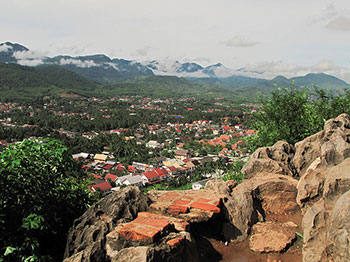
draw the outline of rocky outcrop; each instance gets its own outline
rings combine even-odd
[[[318,157],[321,159],[321,165],[328,167],[341,163],[342,161],[350,156],[350,146],[349,142],[350,132],[350,116],[343,114],[336,118],[328,120],[325,124],[323,130],[307,138],[300,142],[296,143],[295,148],[295,155],[292,162],[301,178]]]
[[[297,186],[297,180],[287,176],[272,174],[265,174],[262,176],[256,176],[251,179],[245,180],[240,184],[234,188],[224,203],[224,211],[228,221],[230,222],[235,229],[229,239],[232,240],[243,240],[247,238],[252,226],[259,221],[263,221],[268,214],[285,214],[291,212],[296,212],[299,208],[295,201],[297,193],[296,184]]]
[[[344,200],[348,198],[350,186],[350,116],[343,114],[336,118],[328,120],[325,124],[323,130],[297,143],[294,148],[280,142],[271,147],[258,149],[243,169],[246,177],[257,177],[270,172],[288,175],[293,175],[298,178],[296,202],[302,210],[303,217],[302,224],[304,234],[303,245],[303,261],[311,262],[324,261],[345,261],[344,259],[349,257],[348,251],[350,247],[347,237],[348,231],[346,212],[348,205]],[[281,149],[281,154],[272,153],[276,147]],[[278,200],[269,207],[278,207]],[[273,188],[270,188],[267,192],[272,192]]]
[[[67,243],[65,253],[65,262],[86,261],[101,261],[105,262],[106,253],[105,246],[106,240],[106,236],[118,223],[131,221],[136,218],[138,212],[148,210],[150,202],[149,198],[136,187],[128,187],[116,193],[113,193],[105,197],[100,201],[91,207],[79,218],[75,222],[68,234]]]
[[[65,262],[92,261],[138,261],[143,262],[166,261],[218,261],[220,258],[213,247],[203,235],[208,234],[228,243],[249,239],[250,247],[254,252],[281,252],[286,250],[296,237],[296,232],[303,232],[303,252],[302,257],[304,262],[347,261],[350,256],[350,221],[348,215],[350,211],[350,116],[343,114],[338,117],[327,121],[322,131],[305,139],[294,146],[282,141],[277,142],[274,146],[261,148],[256,151],[242,170],[246,179],[240,184],[230,181],[212,180],[207,183],[204,190],[170,191],[152,191],[145,195],[136,188],[129,187],[106,197],[88,210],[83,216],[76,220],[68,236]]]
[[[296,172],[293,164],[291,161],[294,155],[295,150],[293,146],[288,143],[283,141],[280,141],[271,147],[263,147],[258,149],[253,153],[249,162],[243,167],[242,172],[245,178],[251,178],[258,174],[268,173],[279,174],[283,175],[296,176]]]
[[[296,238],[296,234],[295,234],[297,226],[295,223],[291,222],[280,223],[274,222],[269,222],[261,223],[259,222],[253,226],[251,235],[249,245],[252,250],[256,252],[262,252],[266,253],[271,252],[279,252],[285,250],[292,242]]]

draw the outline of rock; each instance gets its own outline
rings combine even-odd
[[[136,219],[128,223],[123,225],[119,228],[117,230],[119,237],[125,240],[136,241],[144,243],[152,243],[158,240],[162,235],[171,225],[167,218],[165,216],[154,214],[147,212],[141,212]]]
[[[346,218],[342,216],[343,222],[338,219],[335,223],[337,213],[346,212],[342,215],[347,216],[348,204],[344,204],[344,198],[349,197],[350,183],[350,158],[347,158],[341,163],[326,170],[319,178],[318,183],[320,184],[319,197],[317,201],[306,203],[303,219],[304,240],[303,249],[303,261],[342,261],[342,255],[336,255],[330,251],[342,246],[340,245],[332,245],[330,235],[336,236],[337,234],[341,235],[343,229],[347,230]],[[334,260],[321,259],[326,253],[326,257],[330,257]]]
[[[296,231],[297,225],[292,222],[280,223],[273,222],[269,222],[261,223],[259,222],[253,226],[249,244],[250,249],[256,252],[279,252],[285,250],[292,242],[296,237]]]
[[[327,245],[322,255],[321,261],[332,261],[337,262],[348,261],[350,257],[350,200],[350,191],[348,191],[339,198],[336,203],[330,215],[329,221],[329,227],[327,231]]]
[[[140,247],[135,247],[125,248],[118,253],[116,255],[111,261],[114,262],[131,261],[136,262],[147,262],[151,260],[149,260],[150,252],[150,247],[138,246]]]
[[[254,224],[260,220],[259,216],[265,218],[266,214],[284,214],[290,212],[294,212],[298,210],[298,206],[295,200],[297,193],[296,185],[298,181],[288,176],[268,174],[266,174],[263,176],[255,176],[254,178],[246,180],[233,189],[230,197],[223,203],[224,207],[224,211],[226,218],[232,225],[233,229],[230,237],[226,236],[226,240],[242,240],[246,239],[251,228]]]
[[[324,126],[324,130],[317,133],[295,144],[295,155],[292,161],[293,164],[300,176],[303,176],[308,168],[320,156],[322,164],[328,167],[338,164],[350,156],[350,146],[348,137],[350,136],[350,119],[349,115],[343,114],[335,118],[327,121]]]
[[[250,159],[244,166],[242,169],[242,172],[245,178],[251,178],[259,174],[269,173],[285,175],[296,176],[295,168],[291,161],[294,155],[294,147],[288,143],[283,141],[280,141],[271,147],[265,147],[257,149],[252,155]]]
[[[324,182],[324,186],[323,197],[328,201],[333,201],[335,200],[343,194],[350,190],[350,158],[346,158],[342,163],[329,169],[326,174],[326,178]]]
[[[152,201],[152,203],[150,207],[152,212],[175,216],[189,223],[196,222],[201,222],[208,221],[212,217],[214,213],[219,213],[221,208],[219,208],[221,201],[228,195],[221,194],[214,190],[214,191],[205,189],[203,190],[194,190],[172,191],[150,191],[148,195]],[[217,189],[219,184],[221,188],[228,188],[223,180],[222,182],[217,181],[215,184]]]
[[[159,262],[164,261],[175,262],[182,261],[195,262],[199,262],[196,244],[190,233],[184,232],[178,233],[171,233],[165,237],[159,242],[153,245],[130,247],[126,247],[119,250],[120,251],[109,252],[109,257],[112,262],[137,261],[148,262]],[[109,250],[113,247],[108,247]]]
[[[326,176],[326,168],[321,165],[321,158],[318,156],[308,168],[306,172],[300,179],[297,186],[298,190],[297,199],[296,199],[299,206],[302,207],[304,206],[304,203],[317,197],[322,195],[323,182]]]
[[[319,261],[322,253],[325,242],[326,234],[326,228],[327,224],[326,219],[326,213],[323,201],[320,201],[315,204],[309,207],[305,213],[303,217],[302,223],[303,231],[303,261]]]
[[[110,194],[91,207],[79,218],[75,221],[73,226],[68,233],[66,248],[64,257],[68,258],[78,253],[80,257],[80,261],[105,261],[105,256],[106,252],[105,248],[106,236],[119,223],[131,221],[136,217],[138,212],[147,210],[150,203],[149,198],[145,195],[136,187],[127,187],[119,191],[111,194]],[[73,260],[65,259],[68,261],[75,261]]]
[[[211,192],[224,195],[230,195],[231,191],[234,186],[231,185],[220,179],[214,179],[208,181],[205,186],[205,190],[211,191]],[[229,187],[231,186],[231,188]]]
[[[254,192],[257,198],[261,201],[261,205],[263,210],[265,214],[284,214],[295,211],[299,208],[296,202],[297,191],[296,184],[297,186],[297,181],[293,179],[288,180],[283,177],[278,177],[280,178],[265,182],[264,182],[257,187]]]

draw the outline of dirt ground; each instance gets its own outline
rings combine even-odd
[[[299,237],[296,242],[284,253],[277,253],[261,254],[254,252],[249,249],[249,240],[235,243],[230,243],[227,247],[223,242],[212,239],[208,239],[216,251],[220,253],[222,257],[222,259],[218,261],[227,262],[280,262],[301,262],[302,260],[301,249],[302,241]]]
[[[297,237],[294,243],[283,253],[274,253],[262,254],[251,251],[249,247],[249,239],[244,241],[238,242],[232,242],[227,246],[221,241],[213,239],[207,239],[211,244],[216,251],[221,254],[221,259],[216,261],[229,262],[302,262],[302,239],[299,237]],[[299,225],[296,231],[300,233],[302,232],[301,226],[300,228],[302,218],[300,212],[286,215],[267,215],[266,220],[269,221],[275,221],[284,222],[291,221]]]

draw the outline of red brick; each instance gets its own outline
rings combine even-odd
[[[131,222],[126,224],[118,230],[119,235],[123,238],[129,240],[138,241],[146,243],[153,243],[158,237],[164,229],[170,226],[170,222],[164,216],[150,213],[148,212],[140,212],[137,218]]]
[[[188,200],[178,199],[176,201],[175,199],[173,203],[176,205],[187,205],[192,201]]]
[[[183,196],[182,197],[182,198],[190,200],[194,200],[194,198],[190,196],[185,196],[187,195]]]
[[[130,223],[137,223],[143,225],[147,225],[160,228],[164,228],[170,225],[170,224],[166,217],[159,215],[147,212],[141,212],[137,215],[139,216],[133,221]]]
[[[210,204],[198,202],[195,202],[190,205],[193,208],[197,208],[203,210],[212,212],[216,213],[220,213],[220,208],[217,207],[217,206]]]
[[[184,239],[184,237],[179,237],[181,238],[170,239],[172,240],[167,241],[167,245],[168,244],[174,247],[178,246]]]
[[[159,234],[160,236],[161,229],[145,225],[141,227],[140,225],[133,224],[129,223],[124,226],[120,229],[118,231],[119,235],[123,238],[129,240],[138,241],[146,243],[153,243],[157,237]]]
[[[179,196],[179,193],[170,191],[171,192],[168,192],[164,193],[160,198],[159,196],[158,200],[163,201],[170,201]]]
[[[208,202],[213,201],[211,199],[201,198],[200,198],[196,200],[198,201],[196,202]]]
[[[172,206],[169,206],[167,211],[169,214],[176,215],[183,213],[188,213],[189,209],[187,206],[174,205],[170,205]]]

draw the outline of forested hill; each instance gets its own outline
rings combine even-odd
[[[223,88],[215,85],[202,85],[191,81],[185,78],[181,78],[174,76],[142,76],[129,79],[121,82],[117,84],[104,87],[104,91],[107,93],[117,95],[117,94],[124,95],[141,95],[157,97],[170,97],[193,96],[199,97],[208,96],[223,96],[228,97],[234,95],[232,91]]]
[[[93,93],[98,86],[95,82],[84,78],[71,71],[65,69],[59,66],[55,66],[29,67],[16,64],[6,64],[0,63],[0,89],[2,94],[1,97],[2,100],[30,100],[38,97],[58,95],[64,93],[74,93],[80,95],[88,95]]]
[[[75,73],[60,66],[56,65],[33,67],[22,66],[17,64],[8,64],[0,63],[0,89],[2,93],[0,100],[5,101],[31,100],[48,96],[55,96],[63,94],[73,94],[88,97],[95,96],[102,97],[120,95],[141,95],[155,97],[171,97],[194,96],[200,97],[207,96],[215,96],[236,97],[233,92],[215,85],[199,84],[186,79],[173,76],[141,76],[128,79],[113,85],[102,85],[87,79]]]

